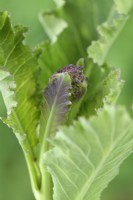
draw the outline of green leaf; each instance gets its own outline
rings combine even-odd
[[[60,8],[64,5],[66,1],[64,0],[53,0],[55,3],[58,9],[59,8]]]
[[[133,139],[133,120],[129,116],[126,111],[123,107],[119,107],[107,106],[103,112],[99,113],[98,117],[93,117],[89,120],[82,117],[71,126],[61,128],[59,132],[56,135],[54,139],[50,139],[49,142],[55,147],[44,155],[44,163],[51,174],[53,179],[54,185],[54,190],[53,199],[56,200],[93,200],[99,200],[102,192],[107,186],[112,179],[118,174],[119,168],[124,159],[128,157],[132,153]]]
[[[122,14],[128,14],[130,12],[133,5],[133,1],[131,0],[116,0],[115,3],[117,7],[119,13]]]
[[[39,120],[39,113],[37,96],[36,85],[37,85],[36,80],[37,79],[35,74],[37,71],[38,64],[37,62],[38,52],[33,52],[28,46],[24,45],[24,39],[25,39],[24,35],[27,31],[27,28],[21,26],[17,26],[13,27],[11,23],[10,18],[7,12],[0,12],[0,63],[1,69],[0,74],[1,84],[2,88],[1,89],[3,97],[7,110],[7,115],[8,113],[7,119],[2,120],[11,128],[12,128],[22,148],[27,162],[34,194],[37,195],[38,188],[40,184],[40,174],[36,161],[35,163],[36,158],[35,151],[35,146],[38,140],[36,130]],[[14,82],[15,84],[16,87],[14,87]]]
[[[26,138],[32,147],[37,143],[36,129],[39,118],[38,108],[38,104],[35,98],[36,90],[36,80],[35,73],[37,69],[37,55],[33,52],[32,52],[30,48],[23,44],[24,35],[27,30],[28,29],[21,26],[16,26],[14,27],[11,25],[10,18],[7,12],[1,12],[0,15],[0,64],[5,71],[5,76],[8,75],[6,71],[9,71],[13,78],[16,85],[16,88],[11,88],[14,92],[16,97],[17,105],[14,109],[14,112],[9,115],[7,122],[10,127],[13,128],[15,133],[17,133],[17,137],[22,135],[22,139]],[[12,102],[6,102],[6,108],[11,107]],[[6,93],[3,93],[4,101],[6,97]],[[10,84],[7,81],[6,84]],[[9,88],[10,90],[10,85]]]
[[[102,24],[102,25],[98,27],[98,31],[100,35],[100,37],[98,41],[93,41],[91,45],[88,49],[88,53],[90,58],[92,58],[94,62],[99,64],[100,65],[107,61],[107,58],[110,50],[118,37],[122,31],[127,21],[128,17],[129,13],[130,15],[130,10],[131,10],[133,6],[133,2],[130,0],[117,0],[115,1],[116,5],[113,6],[112,11],[111,11],[107,21]],[[125,14],[127,15],[124,15]]]
[[[55,16],[56,15],[51,14],[48,12],[46,13],[44,13],[40,15],[40,21],[42,25],[45,30],[51,41],[51,43],[57,42],[56,41],[57,39],[59,34],[66,28],[67,28],[67,23],[65,22],[66,21],[60,18]]]
[[[80,110],[80,114],[86,116],[86,117],[97,114],[97,112],[107,104],[114,104],[118,98],[123,87],[124,83],[120,76],[120,69],[109,69],[111,68],[106,65],[104,65],[101,67],[95,65],[95,67],[92,67],[92,70],[89,76],[88,83],[88,91],[82,105]]]

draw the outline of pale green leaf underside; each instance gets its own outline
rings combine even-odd
[[[16,86],[13,80],[13,78],[10,74],[10,73],[2,69],[0,69],[0,91],[3,97],[4,101],[7,111],[7,115],[9,115],[10,114],[13,107],[16,107],[17,103],[15,97],[14,91],[12,90],[14,90]]]
[[[99,200],[102,191],[106,188],[108,184],[118,173],[119,167],[123,160],[131,154],[133,145],[133,121],[126,112],[125,108],[119,107],[115,107],[106,107],[104,111],[99,114],[98,117],[94,117],[89,120],[80,117],[79,121],[75,122],[73,126],[67,127],[63,127],[57,134],[54,139],[50,140],[50,141],[55,147],[50,151],[44,154],[44,162],[52,176],[54,184],[54,189],[53,200]]]
[[[63,0],[54,0],[55,4],[56,4],[57,8],[61,8],[65,3],[67,1]]]
[[[45,13],[41,14],[39,18],[42,25],[42,26],[46,32],[52,43],[55,43],[57,39],[59,34],[66,28],[67,28],[67,24],[66,21],[60,18],[55,16],[54,14],[48,13]]]
[[[128,14],[128,13],[131,9],[133,5],[133,1],[131,0],[115,0],[115,3],[117,7],[119,13],[124,14]]]
[[[133,6],[133,4],[132,0],[117,0],[113,2],[115,2],[115,6],[113,7],[109,17],[107,21],[102,24],[102,25],[98,27],[98,31],[100,35],[100,39],[96,41],[93,41],[91,45],[88,49],[88,53],[89,57],[93,59],[94,62],[99,64],[100,65],[107,61],[107,58],[110,50],[118,37],[122,31],[127,21],[129,12]],[[127,15],[124,15],[125,14]]]

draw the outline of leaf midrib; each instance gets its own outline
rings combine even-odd
[[[37,165],[33,162],[36,158],[36,157],[29,141],[29,138],[28,138],[26,133],[20,120],[18,115],[14,109],[12,109],[12,115],[13,115],[17,125],[18,126],[21,133],[19,133],[21,136],[17,138],[17,134],[16,135],[17,139],[18,138],[18,141],[19,141],[25,156],[25,157],[28,167],[30,175],[32,186],[34,188],[37,190],[38,190],[40,183],[40,172]],[[26,140],[25,138],[22,140],[21,141],[21,137],[22,136],[26,137]]]
[[[18,126],[20,131],[22,132],[20,134],[23,136],[24,135],[28,136],[27,135],[20,120],[18,116],[18,115],[14,109],[12,109],[12,113],[16,121],[17,126]],[[28,137],[26,137],[26,143],[24,144],[28,144],[28,149],[30,149],[30,153],[32,153],[33,158],[35,158],[34,154],[29,141]],[[20,144],[22,145],[21,141]],[[20,142],[19,138],[18,139]],[[25,141],[24,139],[23,142]]]

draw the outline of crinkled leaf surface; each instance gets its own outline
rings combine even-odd
[[[12,86],[8,86],[8,89],[11,89],[12,91],[9,92],[9,97],[7,98],[12,98],[13,91],[14,91],[16,97],[17,105],[12,111],[5,122],[12,128],[19,138],[20,136],[20,142],[25,141],[23,140],[28,140],[31,146],[34,146],[37,140],[36,135],[36,128],[38,121],[38,115],[37,102],[35,98],[36,86],[36,79],[35,74],[37,66],[37,61],[36,57],[37,57],[36,53],[32,52],[31,49],[26,46],[23,42],[25,33],[28,29],[21,26],[16,26],[14,27],[11,25],[10,18],[7,12],[1,12],[0,15],[0,65],[5,71],[9,71],[14,80],[16,87],[12,89]],[[11,109],[12,105],[12,101],[5,102],[7,108]],[[6,85],[10,84],[9,83],[7,77],[9,72],[5,72],[5,81],[7,80]],[[4,99],[6,99],[7,92],[3,92]]]
[[[92,115],[97,114],[98,110],[103,107],[106,103],[110,104],[114,104],[116,101],[120,93],[122,88],[123,88],[124,82],[125,81],[121,80],[120,74],[120,70],[118,69],[111,69],[105,64],[101,67],[100,67],[97,65],[96,64],[94,68],[93,66],[91,73],[87,76],[89,76],[88,85],[88,91],[80,110],[80,114],[85,116],[87,117]]]
[[[130,12],[133,7],[133,1],[129,0],[117,0],[113,2],[115,2],[115,6],[112,9],[111,15],[109,16],[108,20],[101,25],[98,29],[100,35],[100,39],[97,41],[93,41],[91,46],[88,49],[89,57],[93,59],[94,62],[100,64],[98,65],[102,65],[105,61],[106,62],[109,52],[111,48],[122,31],[127,21],[128,17],[129,14],[130,16]]]
[[[133,120],[129,116],[124,108],[120,107],[107,106],[103,112],[99,113],[98,117],[93,117],[89,120],[82,118],[75,122],[72,126],[68,127],[62,127],[55,137],[55,138],[50,140],[50,143],[55,147],[44,155],[44,162],[52,176],[54,184],[54,190],[53,199],[56,200],[93,200],[99,200],[102,191],[108,184],[118,173],[120,165],[124,159],[130,155],[132,151],[133,141]]]

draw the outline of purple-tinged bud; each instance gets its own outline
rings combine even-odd
[[[63,68],[59,70],[54,74],[63,73],[67,72],[69,75],[71,79],[71,84],[72,88],[71,95],[71,100],[72,102],[76,100],[76,101],[78,100],[85,94],[87,86],[86,78],[83,73],[83,67],[74,65],[72,64],[68,65],[70,66],[61,67]]]
[[[77,116],[82,101],[87,89],[87,78],[84,76],[83,71],[83,67],[71,64],[71,65],[63,67],[55,73],[50,77],[48,85],[44,92],[45,100],[45,112],[49,111],[51,107],[52,111],[52,112],[56,113],[56,118],[60,120],[57,121],[61,123],[64,120],[66,115],[68,114],[68,123]],[[69,105],[72,104],[71,106]]]

